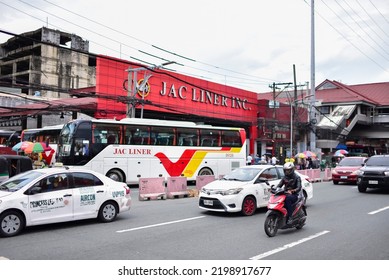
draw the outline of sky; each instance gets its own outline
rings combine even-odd
[[[53,0],[0,0],[0,30],[18,34],[46,27],[76,34],[89,41],[90,52],[158,66],[168,61],[176,62],[165,67],[179,73],[255,92],[269,92],[273,83],[289,83],[294,81],[303,88],[315,80],[315,87],[326,79],[338,81],[348,85],[382,82],[389,82],[389,0],[314,0],[314,34],[312,38],[312,18],[311,7],[313,0],[146,0],[139,1],[129,0],[94,1],[90,0],[67,1]],[[0,32],[0,43],[6,42],[10,36]],[[312,56],[315,62],[312,70]],[[312,52],[312,40],[315,46]]]

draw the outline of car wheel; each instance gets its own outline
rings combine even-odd
[[[242,204],[242,214],[246,216],[250,216],[254,214],[257,208],[256,205],[256,201],[254,197],[250,196],[249,196],[245,198]]]
[[[110,178],[115,181],[120,182],[124,182],[124,178],[122,173],[118,170],[110,170],[107,174],[106,176]]]
[[[8,211],[3,213],[0,217],[0,236],[5,237],[9,237],[14,236],[20,233],[23,229],[25,225],[25,220],[23,216],[19,212],[13,211]]]
[[[339,181],[334,181],[333,179],[333,184],[338,185]]]
[[[106,223],[108,222],[112,222],[116,217],[118,213],[118,209],[116,204],[114,202],[108,201],[102,205],[99,211],[98,219],[102,222]]]
[[[214,175],[214,174],[210,168],[206,167],[205,167],[201,169],[198,174],[199,176]]]
[[[265,220],[264,227],[265,233],[270,237],[274,237],[276,234],[278,230],[278,219],[277,215],[273,214],[267,216]]]
[[[358,187],[358,191],[362,193],[365,193],[367,189],[367,187],[359,184]]]

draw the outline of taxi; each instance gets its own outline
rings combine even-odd
[[[251,165],[238,168],[233,171],[219,180],[213,181],[202,187],[199,194],[199,208],[207,211],[224,212],[240,212],[246,216],[251,216],[256,212],[257,208],[266,207],[271,194],[269,189],[273,185],[277,185],[284,176],[283,166],[275,165]],[[305,201],[313,197],[313,189],[312,184],[307,176],[301,174],[296,171],[294,172],[301,177],[302,189]]]
[[[102,222],[110,222],[116,219],[117,214],[131,210],[131,203],[130,188],[124,183],[115,181],[99,173],[93,171],[63,168],[44,168],[27,171],[10,178],[0,184],[0,236],[5,237],[10,237],[19,234],[25,227],[44,224],[64,222],[85,219],[96,218]]]

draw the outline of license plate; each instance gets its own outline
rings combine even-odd
[[[376,180],[369,180],[368,183],[371,184],[378,184],[378,181]]]
[[[346,176],[342,176],[339,178],[343,179],[347,179],[348,177]]]
[[[204,200],[204,205],[211,206],[213,206],[213,201],[211,200]]]

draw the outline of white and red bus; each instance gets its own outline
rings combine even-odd
[[[152,119],[145,119],[127,118],[120,121],[112,120],[74,120],[64,125],[59,137],[57,161],[66,166],[75,166],[93,170],[101,173],[117,181],[121,181],[130,184],[138,184],[140,178],[186,176],[188,181],[195,180],[197,175],[213,175],[218,176],[223,175],[240,166],[245,165],[246,157],[246,131],[242,128],[218,127],[207,125],[199,125],[191,122],[167,121]]]

